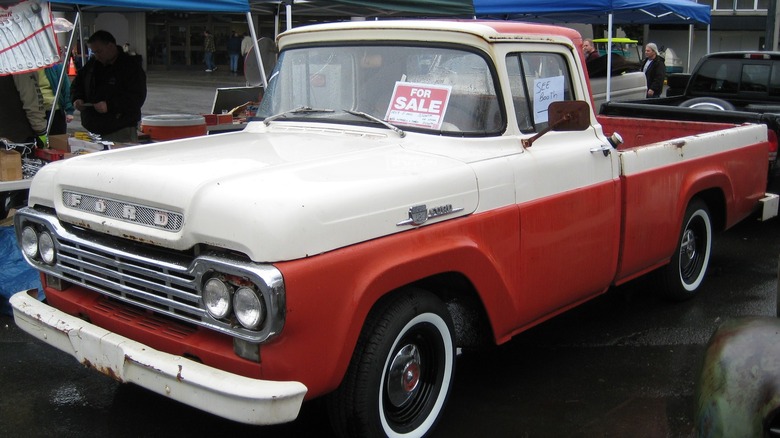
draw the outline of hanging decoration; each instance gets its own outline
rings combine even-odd
[[[26,0],[9,7],[0,7],[0,75],[16,74],[37,70],[57,63],[61,60],[53,24],[51,10],[48,2],[39,0]]]

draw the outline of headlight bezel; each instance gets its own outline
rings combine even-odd
[[[251,272],[237,272],[217,266],[212,266],[201,278],[201,300],[205,315],[218,324],[250,332],[276,332],[280,317],[283,324],[283,308],[278,307],[274,308],[275,301],[279,301],[279,292],[276,287],[267,285],[262,278],[253,277]],[[211,282],[212,287],[216,281],[226,284],[230,289],[230,308],[228,313],[209,311],[208,302],[207,286]]]

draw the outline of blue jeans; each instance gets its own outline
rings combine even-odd
[[[229,57],[230,67],[230,71],[233,72],[237,72],[238,70],[238,64],[239,54],[230,54]]]
[[[206,69],[210,70],[214,70],[215,69],[215,65],[213,59],[213,52],[205,52],[204,58],[206,66]]]

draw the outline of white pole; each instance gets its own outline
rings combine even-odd
[[[607,57],[607,78],[606,97],[606,101],[609,102],[611,97],[611,77],[612,55],[612,35],[613,19],[613,15],[610,11],[608,18],[608,34]]]
[[[255,28],[251,14],[251,12],[247,12],[246,14],[251,36],[253,41],[253,45],[254,53],[257,58],[258,62],[258,66],[262,80],[264,90],[268,85],[263,63],[260,53],[258,44],[257,43],[258,39],[256,33]]]

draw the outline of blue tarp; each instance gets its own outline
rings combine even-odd
[[[0,313],[8,315],[11,315],[11,309],[8,300],[14,293],[31,289],[38,289],[38,293],[39,299],[43,299],[43,292],[38,271],[32,268],[24,259],[17,245],[13,227],[0,227]]]
[[[611,12],[614,24],[709,24],[711,20],[710,6],[696,3],[690,0],[548,0],[544,1],[532,0],[474,0],[474,5],[477,16],[509,19],[565,23],[607,24]]]

